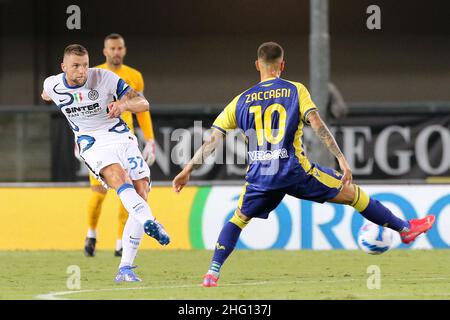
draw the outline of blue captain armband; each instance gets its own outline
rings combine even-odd
[[[124,80],[120,79],[119,80],[117,85],[116,94],[117,98],[120,99],[127,91],[131,89],[131,88]]]

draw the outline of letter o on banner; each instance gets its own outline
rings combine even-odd
[[[430,242],[434,248],[449,248],[450,245],[443,240],[440,235],[438,229],[438,225],[439,217],[445,207],[450,205],[450,195],[446,195],[435,202],[432,206],[428,212],[436,216],[436,221],[433,227],[427,232],[427,236]]]

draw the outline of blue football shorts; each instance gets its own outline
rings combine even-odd
[[[267,190],[258,186],[246,183],[239,199],[238,207],[245,216],[252,218],[258,218],[267,219],[270,212],[274,210],[283,199],[286,194],[290,195],[297,198],[316,202],[323,203],[337,196],[343,187],[342,178],[342,174],[333,169],[319,166],[313,163],[311,168],[307,173],[306,179],[298,183],[279,189]]]

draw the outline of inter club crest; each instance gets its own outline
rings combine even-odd
[[[89,91],[88,96],[89,99],[94,101],[98,99],[99,96],[98,91],[97,91],[93,89]]]

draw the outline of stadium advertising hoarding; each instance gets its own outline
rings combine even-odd
[[[88,221],[87,214],[87,207],[90,194],[90,188],[74,187],[46,188],[10,188],[0,188],[0,218],[4,226],[0,238],[0,250],[82,250]],[[166,227],[172,236],[170,248],[177,249],[185,249],[190,248],[188,224],[189,226],[189,213],[198,188],[192,187],[185,188],[182,194],[175,194],[170,187],[153,187],[149,196],[149,204],[154,214]],[[107,195],[102,205],[102,213],[99,219],[97,231],[97,250],[114,249],[118,228],[117,216],[119,208],[119,199],[115,191],[110,190]],[[143,237],[142,248],[166,249],[149,237]]]
[[[357,237],[359,229],[365,221],[363,217],[351,207],[331,203],[321,204],[297,199],[287,195],[279,206],[272,212],[267,220],[255,219],[248,225],[238,241],[237,248],[248,249],[357,249]],[[417,249],[450,248],[450,188],[446,186],[395,186],[379,185],[377,186],[364,186],[364,190],[371,196],[379,200],[384,204],[395,214],[405,219],[420,218],[429,213],[435,214],[437,218],[436,226],[424,236],[417,239],[411,247]],[[219,233],[224,223],[231,217],[237,204],[242,187],[203,187],[197,192],[190,218],[190,234],[191,242],[194,248],[202,248],[213,249]],[[397,233],[394,242],[394,247],[401,248],[410,247],[400,243],[400,239]]]
[[[432,177],[450,177],[450,116],[438,114],[399,114],[387,113],[382,115],[374,114],[368,115],[360,114],[339,120],[330,121],[330,127],[352,168],[355,179],[379,180],[384,179],[426,179]],[[153,180],[167,180],[173,178],[201,145],[203,139],[208,136],[215,115],[187,115],[168,119],[164,116],[156,114],[155,118],[157,143],[156,162],[152,169]],[[245,175],[246,167],[245,163],[246,151],[244,140],[239,132],[228,134],[225,144],[216,156],[193,173],[193,179],[202,180],[226,180],[241,179]],[[304,145],[307,151],[313,133],[309,128],[305,128]]]
[[[449,113],[413,113],[414,109],[401,114],[390,112],[385,113],[359,114],[339,120],[334,127],[336,138],[343,149],[355,176],[360,179],[423,179],[435,177],[450,177],[450,118]]]
[[[377,112],[354,112],[345,118],[337,120],[330,119],[329,126],[352,168],[355,179],[373,180],[396,179],[432,180],[436,177],[450,177],[450,117],[448,113],[407,113],[407,111],[385,113],[381,111]],[[179,116],[158,112],[153,115],[155,126],[156,152],[156,160],[151,169],[153,181],[167,181],[172,179],[191,158],[211,132],[210,127],[218,113],[197,111]],[[245,176],[247,152],[243,135],[237,130],[228,134],[225,142],[207,162],[192,174],[192,180],[240,180]],[[78,180],[85,180],[88,172],[84,165],[79,162],[77,174],[73,161],[53,161],[54,181],[73,181],[76,174]],[[54,152],[56,156],[66,158],[72,154],[72,146],[62,149],[62,144],[58,143],[58,152]],[[312,130],[306,126],[303,143],[307,152],[311,144]],[[137,128],[137,135],[142,137],[141,131]],[[55,135],[56,139],[60,139],[61,135]]]
[[[0,217],[5,225],[10,226],[3,230],[0,239],[0,250],[81,250],[85,234],[86,222],[86,205],[89,194],[89,188],[2,188],[0,206]],[[285,249],[289,250],[304,249],[322,250],[333,249],[357,249],[356,239],[359,228],[363,222],[361,215],[348,206],[329,204],[319,204],[301,200],[286,196],[280,205],[271,214],[267,220],[254,219],[244,231],[237,245],[238,249]],[[150,195],[149,203],[155,215],[164,225],[171,236],[172,242],[168,247],[161,247],[152,239],[145,237],[141,247],[149,249],[213,249],[222,225],[232,216],[242,190],[242,186],[206,186],[204,187],[187,187],[179,194],[175,194],[170,187],[154,187]],[[378,186],[363,186],[369,195],[378,199],[396,214],[406,219],[421,217],[429,213],[435,214],[437,218],[434,228],[425,235],[418,238],[411,247],[415,249],[450,248],[450,187],[443,185],[422,185],[400,186],[376,185]],[[103,205],[103,211],[98,228],[98,250],[114,248],[117,231],[117,213],[119,202],[118,197],[110,191]],[[394,247],[405,248],[397,236],[394,242]]]

